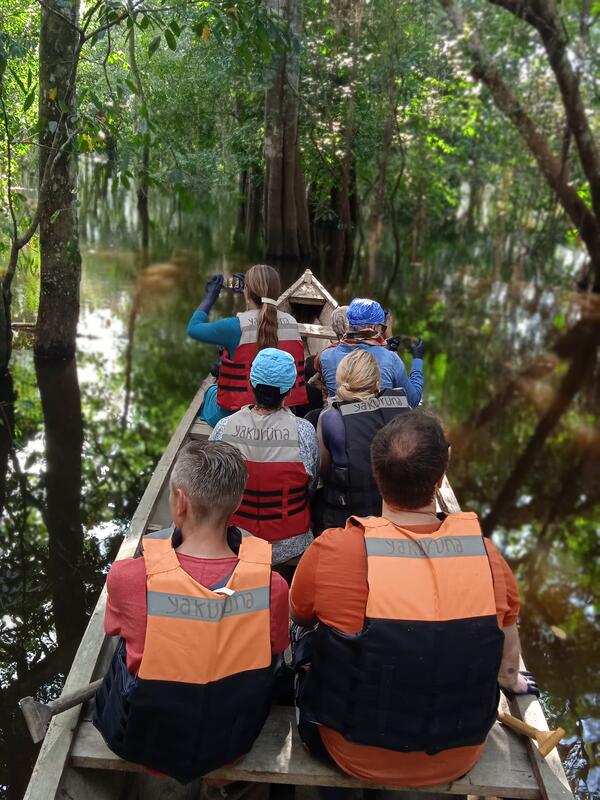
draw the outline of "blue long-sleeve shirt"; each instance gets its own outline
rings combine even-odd
[[[366,350],[376,358],[380,369],[381,377],[380,389],[403,388],[406,392],[407,398],[411,407],[416,407],[420,402],[422,397],[424,384],[423,367],[423,359],[413,358],[411,373],[408,376],[404,363],[397,353],[389,350],[384,346],[376,344],[371,345],[363,342],[349,344],[341,342],[338,346],[324,350],[319,357],[322,373],[328,389],[329,396],[333,396],[336,391],[336,370],[342,358],[358,348]]]
[[[198,308],[193,314],[188,324],[187,332],[190,337],[204,343],[225,347],[230,359],[238,346],[241,338],[241,329],[238,317],[228,317],[208,322],[208,313]],[[218,421],[230,415],[232,412],[221,408],[217,402],[217,385],[209,386],[205,393],[203,405],[200,411],[199,418],[204,420],[214,427]]]
[[[240,341],[241,333],[240,323],[238,317],[228,317],[208,322],[208,315],[205,311],[197,309],[193,314],[188,324],[187,331],[190,337],[201,342],[225,347],[228,352],[228,356],[231,358]]]

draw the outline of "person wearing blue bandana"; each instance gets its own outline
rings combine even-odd
[[[313,538],[311,524],[309,499],[316,486],[319,473],[319,450],[315,429],[309,422],[296,416],[284,406],[285,398],[296,382],[297,370],[293,355],[276,348],[265,348],[256,355],[250,370],[250,383],[256,401],[217,423],[210,436],[210,440],[222,440],[236,446],[244,457],[249,474],[248,481],[241,503],[229,522],[242,530],[272,543],[273,565],[280,565],[302,554]]]
[[[424,343],[420,340],[410,347],[413,359],[410,375],[398,353],[387,348],[381,336],[381,330],[385,323],[385,311],[378,302],[367,298],[354,298],[350,304],[347,312],[349,329],[337,347],[325,349],[320,355],[320,367],[330,398],[336,394],[336,372],[341,359],[358,349],[368,350],[374,356],[378,363],[381,375],[380,390],[403,388],[411,407],[418,406],[422,398],[424,385],[423,366]]]

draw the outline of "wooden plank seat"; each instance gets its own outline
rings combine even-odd
[[[198,440],[206,440],[209,436],[212,431],[212,427],[204,420],[196,420],[189,431],[189,435],[191,439]]]
[[[209,777],[222,780],[337,787],[375,788],[373,784],[366,784],[347,775],[333,765],[328,765],[310,755],[301,743],[297,731],[294,708],[274,706],[260,736],[251,751],[237,763],[214,771]],[[541,795],[524,740],[496,722],[490,733],[482,758],[468,774],[450,784],[428,788],[424,791],[448,794],[498,796],[509,798],[538,799]],[[76,734],[71,756],[72,765],[79,768],[135,772],[144,772],[143,767],[122,760],[111,752],[89,719],[83,719]]]

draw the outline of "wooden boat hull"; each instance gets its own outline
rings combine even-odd
[[[121,760],[108,749],[91,722],[90,704],[71,709],[53,718],[42,746],[25,795],[25,800],[106,800],[116,798],[123,800],[186,800],[199,797],[199,780],[183,787],[174,780],[152,776],[140,767]],[[451,784],[428,789],[439,794],[482,795],[521,798],[525,800],[574,800],[556,750],[546,759],[540,758],[535,745],[496,723],[490,734],[483,757],[467,775]],[[219,779],[303,785],[360,787],[366,785],[310,757],[299,742],[291,709],[275,708],[251,752],[236,765],[219,769],[212,775]],[[171,525],[168,503],[169,475],[179,448],[191,438],[206,438],[211,430],[207,424],[196,420],[206,390],[215,380],[210,377],[204,381],[178,426],[157,466],[135,513],[117,556],[117,560],[134,556],[144,533]],[[280,308],[297,313],[300,305],[306,307],[301,329],[307,352],[315,352],[334,338],[329,325],[331,314],[337,303],[308,270],[280,299]],[[114,651],[115,642],[105,635],[103,626],[106,594],[104,587],[86,629],[64,687],[65,692],[74,691],[103,676]],[[531,724],[548,729],[540,703],[530,696],[517,699],[510,710]],[[445,478],[437,499],[439,507],[448,512],[461,510],[449,483]]]

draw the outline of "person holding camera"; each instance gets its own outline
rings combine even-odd
[[[411,408],[420,404],[424,387],[423,368],[424,343],[420,340],[410,347],[413,358],[412,369],[409,375],[393,343],[387,343],[382,333],[388,329],[385,311],[378,302],[367,298],[354,298],[348,307],[347,315],[349,327],[338,345],[324,350],[320,355],[320,369],[330,397],[336,394],[336,373],[338,365],[344,357],[357,350],[366,350],[372,354],[378,363],[381,375],[380,389],[404,388]]]
[[[236,284],[232,287],[234,292],[243,293],[246,301],[246,311],[239,313],[235,316],[209,321],[209,313],[216,302],[224,283],[224,276],[220,274],[214,275],[207,281],[205,298],[193,314],[187,329],[188,335],[198,341],[223,347],[216,385],[208,387],[199,417],[213,427],[220,420],[255,400],[249,381],[251,365],[257,353],[268,347],[274,347],[289,353],[293,357],[297,371],[297,378],[286,399],[286,405],[293,406],[307,403],[307,393],[304,375],[304,350],[297,323],[294,317],[277,309],[277,299],[282,291],[278,272],[271,266],[260,264],[251,267],[246,274],[235,273]]]

